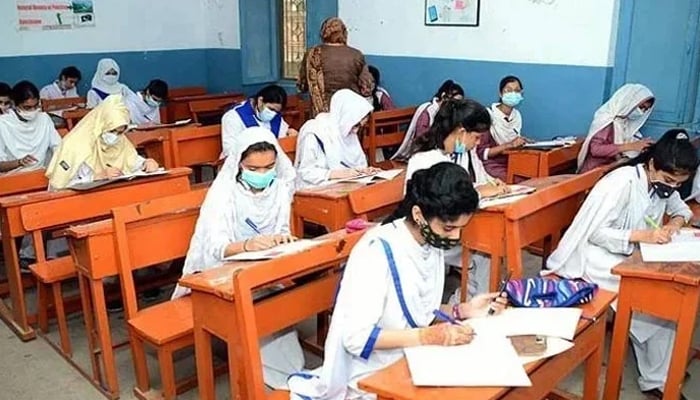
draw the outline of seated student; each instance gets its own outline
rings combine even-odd
[[[462,99],[464,96],[464,91],[460,85],[450,80],[446,80],[440,87],[431,100],[418,106],[406,132],[405,137],[400,147],[391,160],[406,160],[410,156],[411,146],[415,139],[420,137],[427,133],[442,102],[448,99]]]
[[[473,337],[473,330],[468,324],[454,325],[435,320],[434,310],[440,310],[458,320],[486,315],[489,306],[500,312],[505,306],[506,299],[494,293],[478,296],[468,303],[449,305],[442,304],[445,277],[444,270],[444,250],[459,245],[461,228],[467,225],[478,206],[478,197],[465,170],[451,163],[438,163],[429,169],[417,171],[409,183],[405,198],[387,222],[368,231],[353,248],[348,259],[337,296],[325,348],[325,360],[319,375],[295,374],[289,380],[290,391],[299,398],[320,399],[375,399],[373,395],[360,391],[357,381],[403,358],[403,348],[424,345],[453,346],[469,343]]]
[[[41,99],[59,99],[79,97],[77,90],[77,84],[82,78],[80,70],[74,66],[70,66],[61,70],[58,79],[52,83],[45,86],[41,89],[40,94]]]
[[[261,127],[253,127],[239,132],[237,151],[227,158],[222,169],[215,179],[202,205],[184,265],[183,274],[187,275],[216,267],[224,262],[224,258],[243,252],[263,250],[295,240],[290,234],[290,219],[293,184],[295,173],[291,163],[270,131]],[[266,340],[262,350],[263,363],[265,367],[265,383],[276,388],[285,388],[288,375],[303,368],[303,355],[295,330]],[[172,298],[178,298],[189,294],[188,289],[177,286]]]
[[[126,96],[130,90],[127,86],[119,82],[120,74],[120,69],[116,61],[110,58],[99,59],[96,71],[92,79],[91,88],[87,94],[87,108],[94,108],[107,98],[110,95],[116,94]]]
[[[54,150],[61,143],[61,138],[56,130],[50,117],[41,110],[38,88],[28,81],[21,81],[12,88],[11,94],[15,107],[0,117],[0,172],[5,172],[17,169],[34,169],[46,167]]]
[[[297,152],[295,162],[297,170],[297,189],[323,184],[332,179],[344,179],[368,173],[374,173],[378,170],[368,166],[366,156],[362,148],[358,134],[368,121],[372,108],[363,97],[349,89],[341,89],[332,96],[329,113],[322,113],[304,124],[297,139]]]
[[[698,158],[686,132],[677,128],[665,133],[660,140],[646,149],[638,156],[607,174],[594,186],[556,249],[548,259],[546,272],[569,278],[580,278],[596,283],[605,290],[618,291],[619,277],[611,273],[611,269],[631,255],[638,243],[660,244],[669,242],[673,236],[694,215],[675,190],[698,168]],[[638,382],[641,390],[657,396],[664,386],[672,353],[675,333],[675,324],[642,314],[634,314],[631,324],[630,335],[640,375]],[[664,216],[671,218],[664,224]],[[664,225],[656,229],[653,224]]]
[[[129,113],[120,95],[110,96],[81,120],[76,127],[65,136],[60,146],[53,156],[47,170],[50,190],[59,190],[78,183],[85,183],[97,180],[113,178],[126,174],[134,173],[139,171],[152,172],[158,169],[158,163],[152,159],[145,159],[138,155],[133,145],[125,135],[129,121]]]
[[[150,81],[146,88],[142,91],[136,92],[129,90],[125,96],[124,99],[128,109],[132,123],[138,125],[157,125],[161,123],[160,114],[160,108],[168,97],[168,84],[164,81],[159,79],[155,79]]]
[[[622,157],[634,157],[654,142],[650,138],[643,138],[639,131],[651,114],[655,101],[654,95],[646,86],[639,84],[625,84],[615,92],[611,98],[596,111],[587,136],[578,155],[578,170],[580,174],[600,166],[611,164]]]
[[[4,82],[0,82],[0,115],[4,114],[11,110],[12,106],[11,93],[11,88],[8,84]]]
[[[384,111],[394,109],[395,107],[391,97],[388,92],[385,88],[381,87],[380,78],[380,72],[377,68],[373,66],[368,67],[369,72],[372,76],[374,81],[374,88],[372,91],[372,96],[367,99],[373,106],[375,111]]]
[[[485,107],[473,100],[448,100],[443,102],[428,133],[414,141],[413,155],[409,158],[406,174],[406,182],[409,183],[416,171],[426,169],[440,162],[455,162],[467,171],[480,197],[488,197],[506,193],[509,189],[503,182],[488,175],[476,154],[476,149],[481,133],[488,131],[491,122],[489,114]],[[472,263],[470,268],[468,298],[488,290],[490,270],[490,257],[474,252],[471,257]],[[451,266],[462,267],[461,246],[446,252],[446,263]],[[455,294],[455,299],[459,298],[461,292],[459,288]]]
[[[503,153],[507,150],[520,147],[527,142],[521,135],[522,125],[521,113],[515,108],[524,100],[522,94],[523,88],[520,79],[514,76],[505,76],[499,84],[500,101],[492,104],[489,110],[492,119],[492,123],[489,133],[482,136],[477,153],[488,173],[502,180],[506,180],[508,157]]]
[[[237,136],[247,128],[259,126],[270,130],[278,138],[297,135],[297,131],[289,128],[281,113],[286,106],[287,100],[287,92],[279,85],[268,85],[260,90],[256,95],[242,102],[226,112],[222,118],[222,145],[223,149],[221,159],[233,153]]]

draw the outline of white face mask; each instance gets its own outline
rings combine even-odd
[[[17,109],[17,114],[23,119],[29,122],[35,120],[39,114],[41,110],[38,109],[30,111],[18,110]]]
[[[153,99],[150,95],[146,95],[145,98],[145,102],[149,107],[153,108],[157,108],[161,106],[161,103]]]
[[[105,75],[103,79],[105,83],[112,85],[118,82],[118,75]]]
[[[112,132],[106,132],[101,135],[101,139],[103,143],[107,146],[111,146],[115,145],[118,141],[120,136],[116,133]]]

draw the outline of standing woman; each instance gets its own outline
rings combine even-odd
[[[156,161],[152,159],[145,159],[138,155],[133,145],[124,134],[130,121],[129,112],[120,95],[112,95],[82,119],[71,132],[63,138],[62,142],[48,166],[46,175],[49,179],[49,190],[59,190],[75,184],[111,178],[140,171],[151,172],[159,169]]]
[[[578,155],[578,170],[580,174],[600,166],[611,164],[623,157],[634,157],[653,143],[651,139],[642,137],[639,131],[651,114],[655,101],[654,95],[646,86],[639,84],[625,84],[615,92],[611,98],[597,110],[587,136]]]
[[[222,169],[215,179],[203,202],[183,268],[183,276],[217,267],[223,263],[226,257],[245,252],[264,250],[293,240],[289,226],[294,174],[294,168],[270,131],[261,127],[252,127],[240,133],[239,144],[234,153],[227,158]],[[295,331],[290,329],[287,333],[264,339],[262,350],[265,382],[276,389],[285,388],[287,376],[303,367],[303,354]],[[190,294],[188,289],[177,286],[172,298],[177,298]]]
[[[469,343],[473,338],[473,330],[468,324],[452,325],[436,320],[434,311],[439,310],[459,320],[486,315],[490,303],[499,311],[505,306],[505,298],[492,293],[480,296],[467,303],[450,305],[442,304],[445,277],[444,268],[444,250],[459,245],[461,229],[467,224],[478,206],[478,197],[466,172],[452,163],[439,163],[426,170],[418,171],[408,185],[406,196],[396,211],[386,223],[368,231],[352,249],[341,281],[326,342],[324,363],[318,375],[296,374],[290,377],[289,384],[293,399],[334,400],[368,400],[376,397],[360,390],[356,384],[359,380],[394,363],[403,357],[403,348],[424,345],[453,346]]]
[[[593,188],[554,252],[547,261],[548,272],[568,278],[579,278],[596,283],[604,289],[617,292],[619,287],[619,276],[611,274],[611,270],[630,256],[639,243],[663,244],[668,242],[694,215],[681,198],[676,189],[694,173],[698,165],[696,151],[684,130],[674,129],[665,133],[660,140],[643,151],[640,155],[604,176]],[[664,387],[673,348],[676,324],[649,316],[635,313],[631,321],[630,334],[640,375],[638,383],[641,390],[657,396]],[[664,224],[665,216],[669,220]]]
[[[301,63],[297,87],[301,93],[310,92],[312,118],[322,112],[329,112],[330,100],[335,92],[341,89],[349,89],[366,97],[371,95],[372,83],[373,79],[369,72],[364,56],[360,51],[347,45],[347,29],[341,18],[331,17],[323,22],[320,33],[322,44],[308,50]]]
[[[331,101],[330,112],[317,115],[314,119],[307,121],[302,127],[297,140],[297,152],[294,165],[297,169],[297,189],[324,184],[333,179],[344,179],[368,173],[375,173],[376,169],[368,166],[367,160],[358,135],[363,127],[367,124],[372,107],[362,96],[348,89],[342,89],[335,93]]]
[[[492,104],[489,110],[492,120],[492,124],[489,132],[483,136],[477,149],[477,153],[488,173],[504,181],[506,181],[508,157],[503,153],[507,150],[520,147],[527,142],[521,135],[522,125],[522,118],[520,112],[515,108],[523,101],[523,87],[519,78],[514,76],[506,76],[500,81],[499,90],[500,102]]]
[[[120,74],[120,68],[116,61],[110,58],[104,58],[98,61],[97,68],[92,80],[91,87],[87,94],[87,108],[95,108],[110,95],[116,94],[121,95],[126,97],[131,91],[127,86],[119,82]]]
[[[36,86],[27,81],[21,81],[12,88],[11,97],[15,107],[5,114],[0,116],[0,173],[18,169],[24,170],[41,168],[45,168],[51,158],[52,153],[59,146],[61,139],[49,115],[41,111],[39,92]]]

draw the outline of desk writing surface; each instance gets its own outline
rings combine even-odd
[[[477,213],[482,211],[499,212],[503,212],[510,206],[516,203],[527,201],[537,194],[538,191],[559,183],[576,176],[571,174],[565,175],[557,175],[533,178],[527,180],[519,183],[519,185],[534,187],[536,191],[513,203],[504,204],[480,209]]]
[[[618,265],[613,268],[612,273],[618,275],[631,277],[644,278],[656,280],[677,282],[683,284],[696,286],[700,286],[700,263],[688,262],[643,262],[640,251],[635,251],[629,259]]]
[[[402,172],[393,179],[391,180],[382,180],[374,182],[370,184],[366,184],[359,182],[349,182],[345,181],[341,182],[334,182],[324,185],[306,188],[298,191],[294,194],[309,197],[316,197],[330,199],[339,199],[347,196],[349,192],[360,188],[386,184],[399,179],[402,183],[405,179],[405,173]]]

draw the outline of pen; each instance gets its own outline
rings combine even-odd
[[[597,320],[597,318],[595,317],[587,317],[582,315],[580,318],[581,319],[587,321],[596,322]]]
[[[445,313],[437,309],[433,311],[434,316],[438,319],[445,322],[449,322],[450,324],[457,325],[461,325],[458,321],[453,318]]]
[[[646,215],[644,218],[647,223],[655,229],[660,229],[660,227],[650,216]]]
[[[251,218],[246,218],[244,222],[250,227],[251,227],[256,234],[261,235],[261,233],[255,223],[251,222],[253,221],[249,219]]]
[[[340,162],[340,163],[343,167],[351,169],[353,168],[351,167],[343,161]]]
[[[510,281],[511,273],[509,270],[504,280],[501,281],[501,284],[498,291],[500,297],[502,294],[505,290],[507,283]],[[493,307],[489,307],[488,314],[488,315],[492,315],[495,313],[495,309]]]

